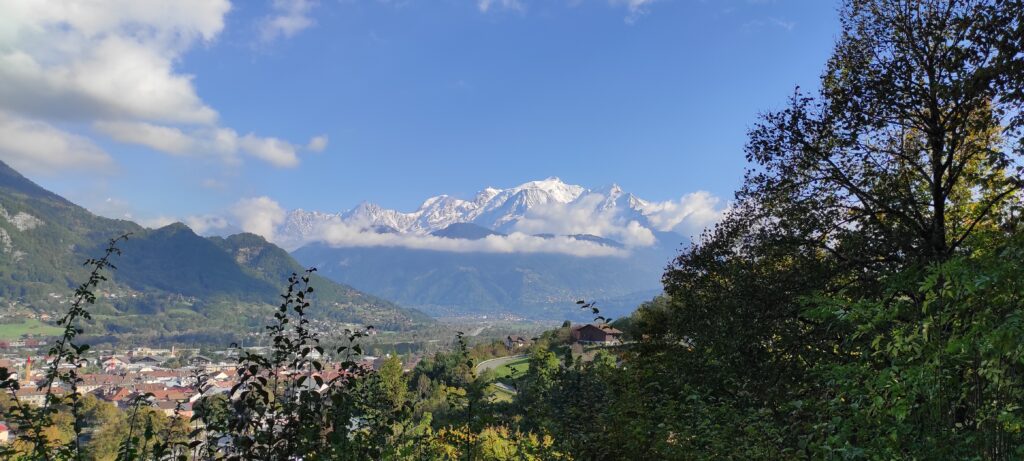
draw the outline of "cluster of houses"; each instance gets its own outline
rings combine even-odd
[[[180,351],[138,348],[128,354],[100,356],[94,363],[101,372],[80,374],[81,381],[78,386],[78,391],[125,408],[141,396],[151,406],[169,416],[177,415],[186,419],[192,416],[192,405],[206,395],[229,394],[238,381],[237,364],[233,361],[219,360],[197,354],[180,360],[183,366],[176,368],[160,367]],[[17,373],[12,378],[19,381],[20,387],[15,393],[19,402],[39,406],[45,403],[46,390],[38,388],[50,363],[51,357],[37,359],[38,365],[31,359],[0,359],[0,366]],[[330,363],[319,374],[326,383],[349,372]],[[367,370],[380,368],[386,357],[365,356],[358,363]],[[9,442],[12,437],[10,428],[0,417],[0,445]],[[68,391],[68,386],[59,382],[53,386],[52,392],[58,395]],[[420,359],[416,358],[404,364],[403,369],[408,372]]]
[[[0,349],[17,348],[36,348],[48,345],[47,344],[47,340],[43,338],[34,338],[29,337],[25,338],[10,340],[0,340]]]
[[[192,417],[192,405],[203,396],[229,394],[238,381],[236,363],[195,353],[184,355],[174,348],[160,349],[140,347],[121,355],[100,355],[91,362],[100,372],[80,374],[79,392],[92,395],[121,407],[127,407],[140,396],[146,396],[148,404],[170,416],[176,415],[186,418]],[[39,360],[41,365],[34,365],[31,358],[0,359],[0,366],[14,372],[21,385],[16,394],[18,401],[34,405],[43,405],[47,391],[39,389],[45,371],[51,363],[48,357]],[[590,345],[620,345],[622,332],[606,324],[583,324],[570,327],[570,337],[573,344]],[[531,341],[521,336],[509,335],[503,341],[509,351],[529,346]],[[366,369],[378,369],[388,357],[365,356],[359,363]],[[326,382],[348,372],[328,366],[320,373]],[[0,445],[9,442],[12,436],[10,428],[0,419]],[[418,357],[406,361],[403,368],[407,373],[420,361]],[[52,392],[59,394],[67,391],[67,386],[56,382]],[[28,345],[26,341],[33,341],[32,346],[39,346],[38,340],[20,340],[17,346]],[[172,368],[166,366],[172,359],[177,367]],[[219,354],[229,358],[231,354]],[[16,346],[9,343],[4,346]]]

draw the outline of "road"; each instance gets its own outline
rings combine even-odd
[[[509,356],[486,360],[476,365],[474,369],[475,374],[479,376],[483,371],[492,370],[514,361],[527,357],[529,355],[523,354],[517,355]],[[512,387],[500,382],[495,382],[493,385],[513,395],[517,395],[517,391]]]
[[[477,336],[485,329],[491,326],[490,324],[486,324],[484,325],[479,327],[475,329],[470,332],[466,333],[466,336],[473,337]]]
[[[476,365],[474,369],[475,374],[478,375],[487,370],[492,370],[502,366],[510,362],[527,357],[526,353],[518,355],[509,356],[486,360]]]
[[[500,382],[496,382],[495,381],[494,386],[505,391],[513,395],[517,395],[517,391],[515,389],[508,385]]]

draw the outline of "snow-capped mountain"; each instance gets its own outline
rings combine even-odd
[[[342,223],[368,229],[393,231],[404,234],[426,235],[442,230],[455,223],[471,223],[498,232],[513,232],[524,219],[534,217],[533,212],[542,209],[546,210],[548,217],[559,210],[552,211],[551,206],[562,206],[567,210],[601,213],[604,218],[620,221],[622,225],[627,225],[632,221],[653,231],[666,229],[656,229],[647,217],[652,207],[650,203],[624,191],[616,185],[591,190],[578,185],[568,185],[555,176],[544,180],[528,182],[508,189],[486,188],[469,200],[443,195],[428,198],[416,211],[405,212],[384,208],[372,203],[363,203],[353,209],[338,213],[298,210],[291,211],[277,233],[279,242],[285,246],[294,248],[306,243],[318,240],[318,234],[325,224]],[[597,232],[589,232],[601,237],[615,237]],[[541,228],[538,233],[548,231]]]
[[[564,319],[577,299],[598,299],[612,315],[628,312],[659,292],[662,270],[681,246],[719,217],[724,205],[708,192],[693,192],[675,200],[646,201],[614,185],[594,189],[567,184],[555,177],[503,189],[488,187],[468,199],[444,195],[428,198],[414,211],[404,212],[366,203],[339,214],[293,210],[276,232],[278,244],[294,250],[292,254],[304,265],[318,268],[326,277],[437,315],[509,312],[528,317]]]

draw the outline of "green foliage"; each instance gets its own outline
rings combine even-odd
[[[400,410],[407,400],[406,394],[408,389],[408,384],[403,373],[401,361],[397,355],[392,355],[386,359],[377,372],[382,393],[395,410]]]
[[[821,443],[834,450],[857,448],[891,457],[919,456],[936,460],[980,456],[987,459],[1019,458],[1024,455],[1024,410],[1020,407],[1024,399],[1024,335],[1024,242],[1018,235],[1012,241],[968,258],[956,258],[930,270],[917,286],[894,286],[892,291],[917,293],[922,302],[916,303],[900,295],[887,304],[867,300],[849,305],[836,321],[848,322],[857,328],[848,340],[848,347],[864,359],[820,368],[820,376],[837,386],[837,392],[827,404],[843,419],[830,425],[833,435]]]

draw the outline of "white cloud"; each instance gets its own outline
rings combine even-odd
[[[705,229],[720,220],[727,207],[723,200],[705,191],[698,191],[684,196],[679,199],[660,202],[640,201],[635,211],[622,206],[609,207],[605,196],[599,193],[590,193],[569,204],[551,203],[533,207],[516,225],[515,229],[529,234],[546,233],[569,235],[576,234],[590,234],[619,241],[629,247],[643,247],[656,243],[656,238],[652,231],[675,232],[688,236],[697,236]]]
[[[0,158],[14,168],[23,172],[43,174],[61,171],[99,170],[112,166],[112,158],[87,138],[63,131],[45,122],[22,118],[0,111]]]
[[[378,233],[360,224],[338,220],[318,224],[316,229],[310,233],[308,241],[321,241],[336,247],[398,247],[414,249],[468,253],[474,252],[491,253],[546,253],[565,254],[582,257],[593,257],[604,256],[621,257],[630,254],[625,250],[562,236],[550,238],[542,238],[517,232],[506,236],[494,235],[478,240],[452,239],[429,235],[386,233]],[[236,224],[244,231],[254,233],[290,249],[309,242],[288,242],[278,241],[276,231],[286,220],[286,212],[277,202],[264,196],[240,200],[231,211]],[[186,223],[198,233],[232,227],[227,221],[213,216],[186,218]]]
[[[485,13],[496,7],[499,7],[503,9],[519,11],[523,11],[525,8],[522,2],[518,0],[477,0],[477,6],[480,11]]]
[[[622,257],[628,255],[627,251],[621,249],[566,237],[541,238],[517,232],[506,236],[492,235],[482,239],[474,240],[444,238],[430,235],[386,233],[379,233],[348,223],[337,221],[322,226],[316,239],[336,247],[400,247],[414,249],[468,253],[547,253],[564,254],[582,257]]]
[[[240,200],[232,209],[232,213],[237,220],[240,228],[244,231],[259,235],[270,241],[275,241],[275,229],[285,221],[286,211],[275,201],[265,196]]]
[[[621,215],[619,210],[612,208],[606,209],[602,207],[606,197],[598,193],[592,193],[581,197],[575,201],[568,204],[553,202],[536,206],[530,209],[521,220],[516,223],[515,229],[530,234],[547,233],[567,235],[578,234],[589,234],[617,240],[628,246],[649,246],[655,243],[656,239],[652,232],[630,217]]]
[[[200,235],[205,235],[210,232],[225,229],[229,227],[228,221],[224,217],[213,215],[197,215],[184,218],[184,223],[196,233]]]
[[[228,163],[236,163],[240,161],[238,157],[240,153],[260,159],[278,167],[296,167],[299,163],[299,147],[281,139],[270,137],[261,137],[251,132],[241,137],[231,128],[210,128],[202,127],[186,131],[175,127],[164,126],[141,122],[111,122],[101,121],[93,124],[94,128],[121,142],[143,145],[159,151],[175,155],[212,155],[221,159]],[[312,138],[308,148],[325,148],[327,141],[325,136]]]
[[[118,122],[100,121],[93,124],[96,129],[121,142],[139,144],[164,152],[174,154],[185,154],[194,150],[195,146],[194,139],[177,128],[157,125],[143,122]]]
[[[699,191],[682,196],[678,201],[648,202],[644,208],[644,213],[651,225],[660,231],[674,231],[689,236],[695,236],[721,219],[727,208],[720,198],[705,191]]]
[[[135,217],[132,212],[132,207],[125,201],[115,197],[107,197],[91,200],[85,205],[88,210],[97,215],[113,219],[118,219],[133,220]]]
[[[213,123],[217,117],[216,111],[204,104],[195,92],[191,75],[174,73],[174,62],[197,40],[211,41],[223,28],[223,18],[231,6],[227,0],[163,0],[147,2],[132,0],[103,0],[72,5],[62,2],[44,2],[13,0],[0,0],[4,16],[0,23],[0,102],[9,109],[42,117],[63,119],[122,118],[184,123]]]
[[[224,30],[224,19],[231,7],[229,0],[94,0],[86,2],[59,2],[0,0],[0,108],[17,116],[53,124],[60,122],[88,122],[94,130],[121,142],[136,144],[169,154],[212,155],[237,164],[239,151],[284,168],[298,165],[297,148],[287,141],[251,133],[240,138],[234,129],[221,126],[217,111],[202,100],[195,89],[194,77],[176,69],[185,52],[199,43],[210,43]],[[314,3],[300,0],[277,0],[273,7],[280,16],[294,18],[275,22],[278,33],[291,34],[302,28],[298,17],[308,14]],[[61,132],[61,138],[82,144],[83,138]],[[49,165],[42,162],[38,171]]]
[[[328,144],[328,135],[320,135],[312,138],[307,144],[306,149],[310,151],[319,153],[324,151]]]
[[[299,161],[296,151],[296,147],[285,141],[275,138],[262,138],[251,133],[246,135],[238,140],[238,145],[241,150],[249,154],[262,159],[278,167],[293,167],[298,165]]]
[[[159,216],[152,218],[137,218],[136,222],[140,225],[149,229],[156,229],[161,228],[174,223],[178,222],[178,220],[172,217],[164,216]]]
[[[272,4],[273,14],[265,18],[261,25],[261,34],[264,41],[269,42],[281,37],[289,38],[301,31],[315,24],[310,14],[316,2],[312,0],[273,0]]]

